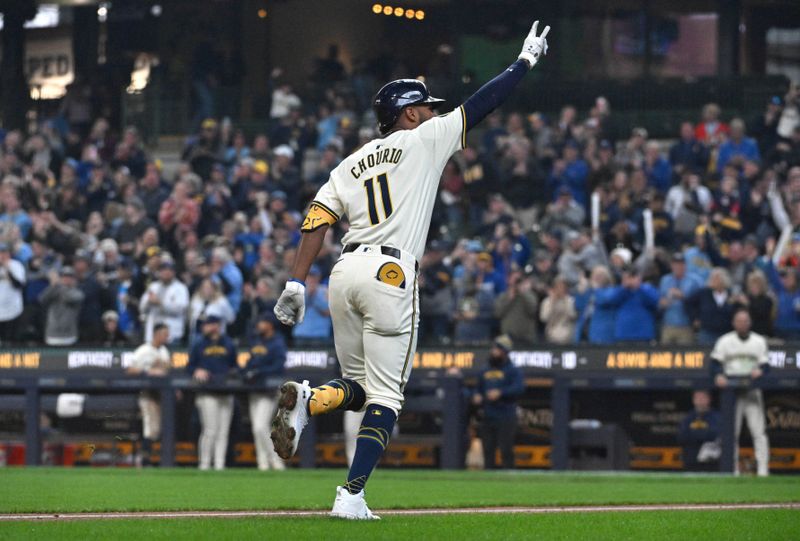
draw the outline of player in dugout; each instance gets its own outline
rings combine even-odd
[[[734,330],[721,336],[716,342],[710,356],[712,360],[712,370],[716,387],[724,388],[738,380],[740,384],[736,388],[735,427],[735,453],[734,457],[735,473],[739,473],[738,455],[739,451],[738,441],[743,420],[746,419],[755,450],[758,476],[767,476],[769,472],[769,444],[766,432],[766,421],[763,394],[754,384],[769,371],[768,346],[764,337],[752,331],[752,319],[747,309],[740,309],[733,315],[733,324]]]
[[[331,517],[367,520],[377,519],[365,502],[364,489],[369,477],[384,452],[405,399],[404,393],[416,347],[419,312],[417,279],[442,171],[452,155],[466,146],[466,133],[506,100],[527,72],[546,54],[549,25],[537,36],[538,21],[534,22],[517,60],[463,103],[446,114],[437,117],[435,110],[444,101],[431,96],[423,82],[411,79],[396,80],[381,87],[373,102],[381,136],[367,143],[341,162],[315,196],[301,229],[302,238],[289,279],[273,311],[282,323],[292,326],[302,321],[305,313],[305,280],[330,227],[346,214],[350,223],[341,257],[332,269],[329,285],[330,305],[336,351],[343,377],[312,389],[307,383],[286,382],[281,388],[279,409],[273,422],[272,438],[279,456],[289,459],[295,452],[310,415],[322,415],[338,409],[366,411],[357,438],[355,455],[345,483],[337,488]]]
[[[145,375],[155,377],[162,377],[167,375],[171,366],[171,357],[166,345],[169,341],[169,328],[164,322],[156,322],[153,327],[151,340],[135,350],[131,364],[127,372],[134,375]],[[152,444],[160,438],[161,432],[161,407],[157,393],[150,391],[141,391],[138,402],[142,418],[143,432],[141,466],[147,466],[151,465]]]
[[[480,432],[483,448],[485,469],[496,469],[496,453],[499,446],[502,469],[512,469],[514,465],[514,455],[513,446],[517,424],[516,406],[518,397],[524,392],[524,381],[521,373],[508,357],[512,347],[512,340],[503,334],[495,339],[490,352],[489,365],[481,374],[472,400],[475,405],[482,406],[483,416]]]
[[[719,413],[711,408],[711,394],[706,390],[695,390],[692,397],[693,410],[688,413],[679,426],[678,441],[682,446],[682,458],[686,471],[714,471],[721,453],[719,442]]]
[[[201,432],[198,444],[199,470],[209,470],[213,464],[214,470],[224,470],[225,464],[229,431],[233,413],[234,399],[232,394],[211,391],[200,389],[196,395],[195,402],[200,418]],[[218,316],[210,315],[204,320],[201,328],[203,337],[195,342],[191,350],[186,370],[199,384],[208,384],[214,376],[221,377],[238,371],[236,348],[230,338],[221,332],[221,320]]]
[[[271,469],[284,471],[285,465],[275,451],[269,435],[269,423],[277,408],[277,382],[270,385],[270,381],[283,374],[286,360],[287,348],[283,335],[276,331],[278,323],[276,317],[270,311],[260,314],[256,322],[254,337],[250,339],[249,358],[243,370],[244,379],[249,383],[265,385],[264,391],[248,393],[249,411],[256,453],[258,469],[263,471]]]

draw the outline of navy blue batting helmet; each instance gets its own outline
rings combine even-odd
[[[398,119],[403,108],[411,105],[430,104],[435,107],[446,100],[432,97],[424,83],[415,79],[400,79],[385,84],[377,93],[373,102],[373,108],[378,119],[380,132],[384,134],[392,128]]]

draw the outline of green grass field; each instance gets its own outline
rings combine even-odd
[[[589,513],[581,515],[499,515],[464,516],[386,517],[379,522],[357,523],[321,518],[210,519],[134,520],[119,520],[100,522],[34,522],[0,524],[0,537],[7,539],[112,539],[116,540],[133,539],[159,540],[190,539],[240,540],[249,539],[282,539],[297,540],[320,539],[353,540],[428,540],[432,539],[463,540],[481,539],[492,540],[530,539],[553,540],[652,540],[665,539],[688,540],[754,540],[785,541],[798,539],[798,512],[789,510],[696,512],[690,511],[634,513]]]
[[[534,539],[800,539],[800,510],[737,510],[733,511],[664,511],[522,515],[496,515],[388,516],[378,523],[353,523],[322,518],[255,518],[145,519],[60,522],[0,522],[0,539],[177,539],[307,539],[311,538],[362,539]],[[336,485],[343,481],[344,470],[291,470],[284,472],[259,472],[252,470],[209,472],[185,469],[168,470],[0,468],[0,513],[211,510],[330,509]],[[800,477],[774,476],[766,479],[658,474],[601,474],[510,472],[455,472],[396,470],[378,470],[368,484],[368,500],[373,509],[451,507],[683,503],[800,502]]]

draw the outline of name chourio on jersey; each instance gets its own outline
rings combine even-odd
[[[332,224],[346,214],[350,226],[342,241],[346,244],[353,243],[371,244],[395,247],[410,253],[419,260],[423,254],[441,174],[449,158],[464,146],[466,123],[462,106],[446,114],[431,119],[412,130],[398,130],[378,139],[374,139],[346,158],[331,172],[329,180],[321,187],[313,201],[302,230],[308,232],[327,224]]]
[[[383,164],[398,164],[402,156],[402,149],[394,148],[379,148],[378,150],[359,160],[350,170],[351,173],[355,179],[359,179],[362,173],[376,166]]]

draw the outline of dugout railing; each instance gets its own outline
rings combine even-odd
[[[61,372],[43,373],[35,371],[0,374],[0,394],[20,394],[24,396],[25,444],[25,461],[27,465],[39,465],[41,461],[42,438],[40,427],[41,402],[44,395],[71,392],[94,394],[137,394],[143,390],[155,391],[161,397],[162,414],[161,466],[174,466],[176,442],[176,391],[195,392],[200,390],[241,394],[275,388],[280,381],[265,380],[256,384],[246,383],[238,378],[219,378],[201,385],[181,372],[162,378],[128,376],[119,372]],[[621,392],[643,393],[665,391],[690,393],[693,389],[710,387],[710,377],[704,372],[674,374],[641,370],[625,370],[611,374],[597,371],[577,373],[551,372],[546,374],[537,369],[534,373],[540,387],[550,387],[550,406],[553,414],[550,459],[553,470],[566,470],[569,466],[571,405],[574,393],[589,390],[593,393],[605,393],[611,401]],[[405,411],[433,412],[441,416],[440,468],[457,469],[464,466],[468,393],[470,382],[474,380],[474,371],[453,375],[443,371],[425,370],[412,379],[407,390],[412,397],[405,404]],[[719,467],[722,472],[733,472],[735,395],[738,389],[753,385],[768,391],[789,391],[795,393],[800,390],[800,369],[775,371],[755,382],[734,378],[728,388],[720,390],[719,398],[722,451]],[[301,467],[315,467],[316,427],[313,418],[303,437],[299,451]],[[326,372],[293,370],[286,376],[296,379],[307,378],[324,379]]]
[[[212,379],[209,383],[201,384],[184,374],[161,377],[128,376],[123,374],[107,375],[95,373],[53,374],[31,374],[0,376],[0,394],[21,394],[24,398],[24,424],[25,464],[33,466],[41,464],[42,435],[41,428],[42,396],[49,394],[74,393],[97,394],[122,394],[135,395],[142,391],[150,391],[158,394],[161,403],[162,429],[160,448],[160,464],[165,467],[176,466],[176,391],[189,392],[215,392],[237,394],[274,390],[283,380],[267,379],[257,383],[247,383],[236,377]],[[409,385],[408,392],[414,393],[414,400],[406,403],[404,411],[435,412],[441,415],[442,423],[440,462],[441,468],[456,469],[463,465],[463,451],[465,419],[465,409],[462,379],[457,376],[419,377]],[[316,460],[316,423],[313,417],[304,433],[298,453],[300,467],[314,467]],[[290,377],[300,379],[309,377],[320,378],[320,372],[308,373],[293,371]]]

